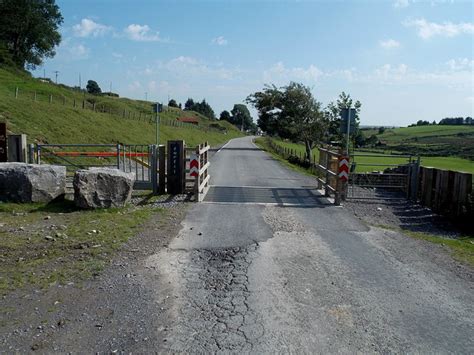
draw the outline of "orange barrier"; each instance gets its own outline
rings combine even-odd
[[[78,157],[82,156],[89,157],[117,157],[118,153],[121,157],[145,157],[151,155],[148,153],[144,153],[122,152],[119,153],[115,152],[48,152],[46,154],[64,157]]]

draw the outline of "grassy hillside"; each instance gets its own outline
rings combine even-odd
[[[151,102],[121,98],[88,95],[64,86],[50,83],[44,83],[23,73],[16,73],[0,68],[0,121],[7,121],[9,132],[27,134],[29,142],[54,143],[105,143],[152,144],[156,142],[155,124],[152,119],[151,110]],[[170,109],[161,114],[160,143],[173,139],[184,139],[191,146],[206,141],[213,145],[221,144],[242,134],[233,126],[225,121],[211,121],[198,113],[176,109]],[[199,128],[188,125],[182,127],[170,126],[176,123],[176,117],[196,117],[199,121]],[[14,97],[18,87],[18,98]],[[85,109],[81,108],[84,102]],[[91,110],[95,105],[95,111]]]
[[[472,160],[474,157],[474,126],[468,126],[431,125],[427,126],[420,126],[388,129],[382,134],[378,134],[377,130],[364,130],[364,135],[368,137],[373,134],[376,134],[381,143],[385,144],[383,149],[412,154],[418,154],[428,156],[455,156]]]

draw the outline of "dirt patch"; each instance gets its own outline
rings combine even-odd
[[[156,335],[156,330],[159,324],[153,324],[155,317],[146,317],[150,314],[158,314],[162,311],[152,297],[153,290],[148,289],[140,279],[147,266],[143,263],[146,257],[156,253],[167,244],[177,233],[188,206],[188,203],[173,203],[164,210],[153,210],[146,222],[142,223],[136,230],[141,230],[119,249],[103,272],[92,275],[90,279],[81,283],[58,283],[46,288],[32,286],[24,287],[3,296],[0,302],[1,321],[0,326],[0,352],[27,352],[34,350],[45,352],[64,352],[81,350],[83,352],[107,351],[112,352],[118,349],[129,348],[133,344],[133,349],[148,348],[160,340]],[[152,202],[143,208],[154,208]]]

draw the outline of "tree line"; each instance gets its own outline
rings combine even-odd
[[[441,119],[438,124],[434,120],[431,124],[429,121],[423,120],[419,120],[415,123],[408,126],[410,127],[418,126],[435,125],[474,125],[474,121],[473,118],[468,116],[469,117],[448,117]]]
[[[364,143],[365,138],[359,128],[361,104],[358,100],[353,100],[349,94],[342,92],[335,102],[330,102],[325,108],[313,95],[310,88],[300,83],[292,82],[288,85],[279,88],[274,85],[266,85],[263,89],[248,96],[246,102],[253,105],[257,109],[259,117],[257,122],[259,127],[267,134],[296,142],[302,142],[305,146],[305,160],[311,161],[312,149],[323,143],[338,142],[343,142],[341,130],[341,113],[343,109],[355,108],[355,126],[351,135],[351,139],[356,146]]]

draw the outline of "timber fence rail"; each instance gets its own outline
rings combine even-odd
[[[418,199],[420,204],[433,210],[434,212],[451,217],[469,220],[474,217],[474,198],[473,175],[468,173],[445,170],[427,167],[420,167],[420,177],[418,181]]]
[[[28,99],[34,102],[59,105],[76,109],[90,110],[96,113],[108,114],[119,118],[141,122],[147,122],[154,125],[156,118],[156,114],[151,112],[151,101],[150,104],[150,109],[143,108],[143,110],[129,110],[113,107],[107,102],[96,102],[97,98],[102,98],[115,99],[112,97],[87,95],[82,98],[77,98],[61,95],[53,95],[38,91],[29,91],[21,89],[17,87],[14,92],[14,99]],[[159,124],[172,127],[179,127],[209,131],[223,132],[222,130],[214,127],[205,126],[201,126],[168,118],[159,117]],[[176,112],[173,109],[168,112]]]
[[[326,197],[334,196],[334,203],[339,206],[341,199],[345,196],[344,192],[345,184],[342,184],[338,176],[338,165],[340,153],[329,150],[330,149],[319,148],[319,159],[314,153],[311,162],[304,158],[304,153],[291,148],[281,146],[277,144],[269,137],[267,141],[272,150],[285,159],[292,163],[308,169],[315,174],[318,182],[318,189],[324,189]]]

